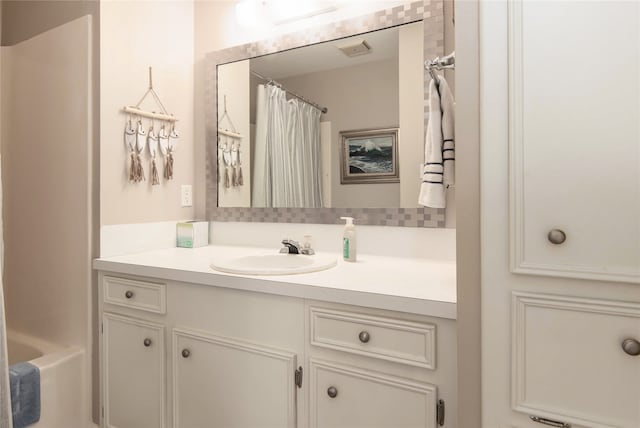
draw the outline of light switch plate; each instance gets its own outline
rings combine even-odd
[[[181,188],[181,206],[184,207],[190,207],[193,205],[192,196],[192,185],[182,185]]]

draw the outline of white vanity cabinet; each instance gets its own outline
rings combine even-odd
[[[131,277],[101,272],[100,277],[100,315],[102,320],[101,354],[102,426],[122,428],[164,427],[183,428],[224,427],[232,428],[357,427],[456,428],[455,321],[381,310],[320,302],[272,294],[157,279]],[[440,399],[446,402],[448,412],[443,425],[438,425],[438,413],[444,416]]]

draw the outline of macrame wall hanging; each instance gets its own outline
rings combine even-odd
[[[241,159],[241,141],[243,136],[238,133],[227,111],[227,100],[225,94],[224,99],[224,108],[223,113],[218,121],[218,150],[219,154],[218,159],[222,161],[223,169],[219,175],[219,180],[225,188],[236,187],[243,186],[243,177]],[[225,120],[230,128],[223,128]]]
[[[135,183],[146,180],[142,159],[145,147],[149,148],[150,159],[151,184],[156,186],[160,183],[156,160],[159,145],[164,161],[164,170],[163,177],[167,180],[173,179],[174,155],[179,139],[179,135],[174,124],[178,119],[168,113],[153,87],[152,76],[152,68],[149,66],[149,87],[147,91],[135,106],[125,106],[122,110],[129,115],[125,125],[124,139],[126,147],[130,153],[127,160],[129,181]],[[141,105],[150,93],[160,113],[154,111],[150,112],[142,109]],[[148,120],[148,133],[145,129],[143,118]],[[161,123],[160,128],[156,131],[156,121]]]

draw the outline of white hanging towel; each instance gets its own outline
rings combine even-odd
[[[454,116],[455,106],[452,94],[444,77],[439,77],[439,85],[432,79],[429,86],[429,105],[430,109],[429,118],[425,139],[425,155],[422,181],[418,203],[425,206],[435,208],[445,208],[446,204],[445,191],[446,187],[455,183],[455,161]]]

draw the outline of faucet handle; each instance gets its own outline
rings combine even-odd
[[[283,239],[281,243],[285,246],[279,251],[282,253],[297,254],[301,254],[301,249],[302,251],[300,244],[296,241],[288,239]]]

